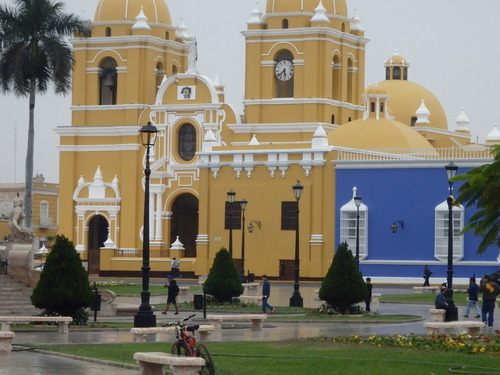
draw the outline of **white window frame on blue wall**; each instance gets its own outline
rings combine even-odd
[[[447,261],[448,257],[448,225],[449,210],[447,200],[435,207],[435,244],[434,257],[441,261]],[[453,261],[455,262],[461,260],[464,254],[464,237],[460,233],[464,225],[464,208],[461,206],[453,206],[452,210],[453,214]]]
[[[353,187],[353,198],[340,209],[340,242],[346,242],[350,250],[355,254],[356,246],[356,224],[357,208],[354,199],[357,193],[357,188]],[[362,260],[368,257],[368,208],[365,204],[361,203],[359,210],[359,259]]]

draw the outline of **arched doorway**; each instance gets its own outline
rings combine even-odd
[[[177,197],[173,203],[172,207],[172,211],[170,235],[170,244],[174,242],[179,235],[179,240],[183,243],[186,257],[196,257],[196,240],[198,233],[198,200],[193,194],[186,193]]]
[[[104,246],[104,242],[106,241],[108,233],[108,223],[105,217],[100,215],[96,215],[91,219],[89,223],[88,242],[88,268],[89,274],[99,274],[100,268],[100,248]]]

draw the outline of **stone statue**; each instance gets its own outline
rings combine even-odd
[[[34,238],[33,231],[29,228],[23,227],[22,224],[24,218],[23,205],[23,199],[19,197],[18,193],[16,198],[15,196],[13,203],[14,207],[11,217],[9,221],[10,234],[8,236],[8,241],[21,242],[31,242]]]
[[[197,41],[195,37],[194,36],[190,36],[184,40],[189,43],[188,56],[188,72],[192,73],[196,73],[197,69],[196,65],[198,57],[197,50]]]

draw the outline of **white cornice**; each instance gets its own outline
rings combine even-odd
[[[471,135],[469,134],[460,133],[452,131],[437,128],[424,126],[423,127],[419,127],[415,126],[416,127],[412,127],[412,129],[418,132],[423,132],[432,133],[450,136],[458,138],[463,138],[469,140],[471,139]]]
[[[132,136],[138,136],[139,134],[140,126],[134,126],[112,126],[92,127],[84,126],[58,127],[54,130],[59,136],[64,137],[76,137],[80,136],[91,137],[101,137]]]
[[[138,151],[142,145],[136,144],[108,144],[106,145],[63,145],[58,147],[60,152],[112,152],[133,151]]]
[[[450,162],[450,159],[421,159],[419,160],[331,160],[332,165],[333,163],[335,169],[400,169],[423,168],[444,168],[444,166]],[[483,165],[487,163],[491,163],[492,159],[465,159],[453,158],[454,162],[461,167],[474,168]]]
[[[228,126],[233,132],[238,134],[251,133],[313,133],[317,130],[319,126],[323,127],[327,133],[338,127],[337,125],[326,123],[313,122],[315,123],[266,123],[250,124],[246,123],[242,124],[229,124]]]
[[[173,105],[157,104],[149,106],[152,110],[158,112],[162,111],[169,112],[179,112],[208,111],[217,110],[221,109],[224,103],[197,103],[193,104],[181,104]]]
[[[72,106],[70,107],[71,111],[112,111],[133,110],[143,110],[149,108],[149,105],[143,104],[118,104],[116,105],[86,105]]]
[[[247,43],[277,42],[282,41],[286,38],[286,42],[312,40],[317,40],[321,39],[326,40],[331,40],[331,38],[338,38],[344,46],[349,44],[342,42],[345,41],[366,45],[370,40],[366,38],[343,32],[335,29],[323,27],[310,27],[308,28],[271,29],[266,29],[246,30],[241,33],[246,37],[260,38],[256,40],[246,40]],[[329,39],[325,38],[317,38],[318,34],[326,35],[330,37]],[[266,39],[269,37],[277,38],[279,39]],[[351,46],[354,48],[361,48],[358,46]],[[305,38],[303,37],[309,35],[311,37]]]
[[[267,99],[243,100],[243,104],[246,106],[255,105],[285,105],[308,104],[317,104],[330,105],[336,107],[340,107],[363,112],[366,110],[366,107],[362,105],[357,105],[349,103],[341,102],[335,100],[323,98],[274,98],[272,99]]]

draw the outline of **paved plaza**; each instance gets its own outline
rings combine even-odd
[[[15,349],[11,354],[0,353],[0,375],[41,375],[50,374],[121,375],[136,374],[138,370],[122,368],[57,356],[20,350],[23,344],[68,343],[87,344],[126,343],[133,342],[133,337],[129,330],[98,330],[79,332],[70,328],[68,335],[55,332],[17,332],[14,342]],[[388,324],[384,323],[315,323],[294,321],[291,315],[290,320],[285,322],[266,321],[262,331],[253,331],[248,324],[223,329],[210,335],[206,342],[223,341],[262,341],[325,336],[353,335],[368,336],[374,334],[380,335],[401,334],[426,334],[421,321]],[[380,314],[399,314],[418,315],[428,319],[428,305],[394,304],[381,303],[379,309]],[[294,287],[290,284],[273,283],[270,303],[279,306],[286,306]],[[305,284],[300,286],[305,306],[314,307],[320,304],[316,296],[319,284]],[[412,292],[411,287],[400,287],[374,286],[374,293],[388,294]],[[160,325],[191,313],[188,311],[179,315],[170,314],[166,316],[157,312],[157,324]],[[98,318],[98,321],[110,321],[133,322],[133,316],[125,316],[110,318]],[[117,302],[140,305],[140,296],[122,298]],[[157,342],[166,341],[166,351],[170,348],[172,336],[157,335]],[[500,316],[499,309],[496,308],[495,328],[499,328]],[[164,296],[152,296],[152,303],[159,303],[164,300]],[[201,322],[204,316],[200,311],[193,320]],[[459,307],[459,315],[462,319],[464,307]],[[485,327],[485,332],[494,331]],[[193,297],[189,295],[185,299],[189,300]],[[189,283],[181,281],[181,285]]]

